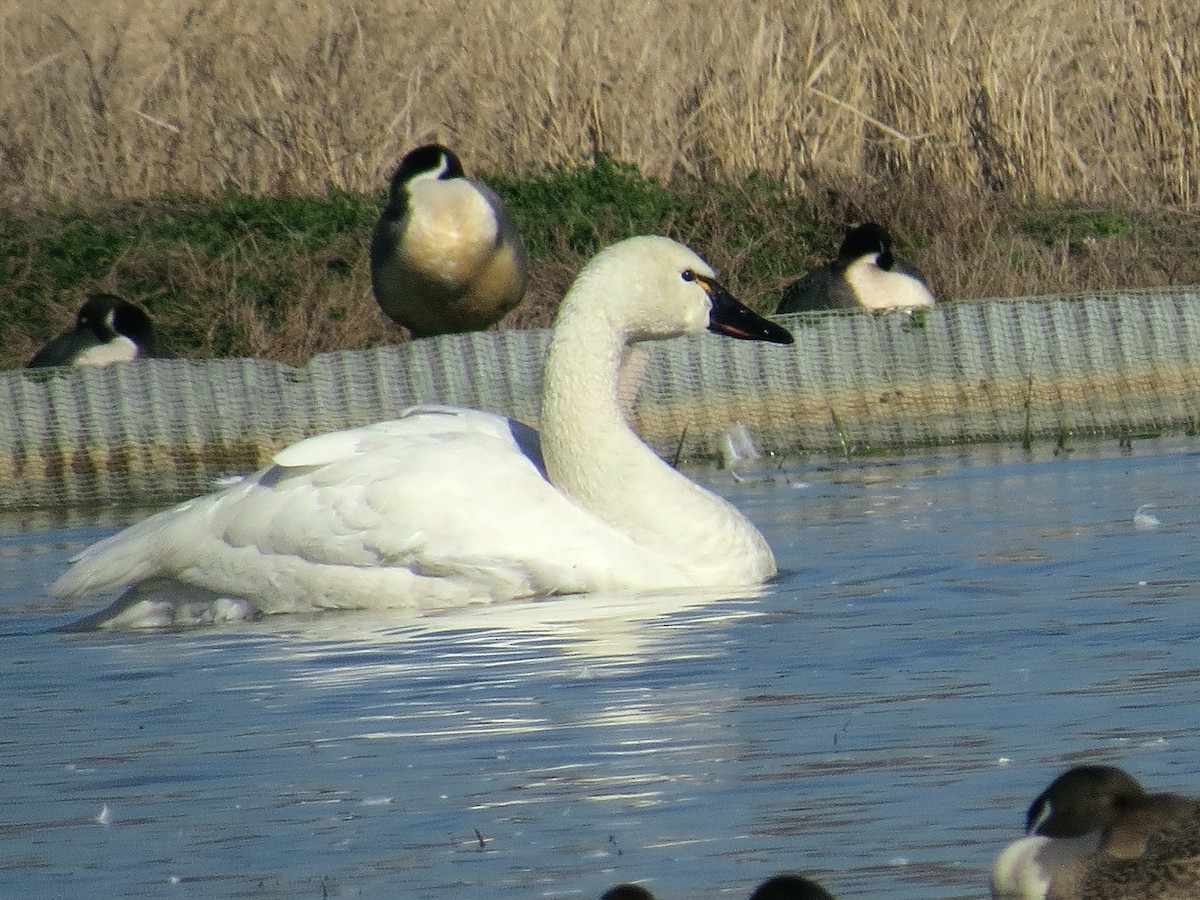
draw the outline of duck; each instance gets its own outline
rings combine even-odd
[[[115,294],[95,293],[89,295],[77,314],[75,327],[51,340],[34,355],[26,368],[62,366],[94,366],[125,362],[147,357],[172,358],[173,354],[157,340],[150,316],[140,307]]]
[[[487,329],[520,303],[528,286],[529,259],[521,237],[497,194],[484,183],[466,177],[459,156],[442,144],[426,144],[405,154],[391,179],[388,200],[373,233],[369,254],[373,293],[384,314],[419,338]]]
[[[873,221],[848,229],[836,260],[816,267],[785,288],[776,312],[780,314],[834,309],[865,310],[877,313],[892,310],[910,311],[917,308],[934,306],[936,301],[924,278],[917,269],[895,256],[891,248],[891,237],[883,226]]]
[[[746,588],[763,584],[777,573],[773,553],[763,536],[739,510],[670,466],[636,435],[623,416],[618,387],[622,360],[635,342],[711,332],[730,338],[790,344],[791,332],[745,307],[720,284],[713,269],[696,252],[668,238],[642,235],[613,244],[587,262],[561,302],[545,363],[540,433],[515,420],[479,410],[433,405],[414,406],[396,419],[307,438],[277,452],[268,466],[221,490],[157,513],[83,550],[48,590],[63,600],[124,588],[115,604],[79,624],[82,628],[178,626],[343,608],[420,610],[571,594]]]
[[[1026,900],[1178,900],[1200,896],[1200,801],[1172,793],[1148,793],[1135,778],[1116,766],[1080,765],[1061,773],[1032,803],[1026,817],[1027,836],[1009,844],[998,856],[993,868],[992,897]]]
[[[757,886],[748,900],[837,900],[824,887],[817,882],[802,875],[791,873],[780,873],[769,878]],[[657,900],[654,894],[643,886],[633,883],[627,883],[612,887],[602,895],[600,900]]]

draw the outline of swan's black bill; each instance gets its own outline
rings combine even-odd
[[[734,297],[720,284],[712,280],[697,278],[707,291],[711,299],[709,331],[738,339],[762,341],[784,344],[794,343],[793,335],[783,327],[752,311]]]

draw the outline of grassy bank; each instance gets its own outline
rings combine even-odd
[[[508,203],[530,247],[535,266],[530,297],[501,327],[539,327],[549,324],[558,300],[583,260],[607,243],[636,233],[662,233],[679,237],[711,260],[735,292],[760,309],[771,310],[786,282],[835,251],[845,223],[875,218],[893,226],[901,253],[918,264],[943,299],[1005,296],[1200,282],[1195,216],[1183,210],[1033,199],[1020,201],[1004,194],[972,193],[933,183],[813,179],[800,192],[759,175],[731,185],[678,177],[668,186],[603,157],[595,164],[535,177],[489,178]],[[179,354],[198,357],[250,355],[300,364],[317,352],[398,342],[407,336],[378,313],[370,291],[365,246],[384,197],[332,189],[318,196],[269,196],[230,192],[214,198],[162,194],[151,199],[13,207],[0,219],[0,367],[22,366],[45,339],[70,325],[86,291],[118,292],[146,306]]]
[[[145,304],[183,355],[254,355],[300,363],[316,352],[399,340],[371,300],[364,251],[388,175],[405,150],[431,139],[450,144],[509,201],[535,256],[532,296],[504,325],[544,325],[582,259],[604,243],[638,232],[673,233],[707,255],[746,299],[768,310],[784,283],[834,251],[845,223],[875,218],[888,224],[943,298],[1035,294],[1198,281],[1195,209],[1200,193],[1200,16],[1191,0],[1017,0],[996,4],[895,0],[734,0],[720,5],[670,0],[467,0],[456,4],[323,0],[298,5],[284,0],[110,0],[102,17],[85,0],[30,0],[0,9],[0,365],[19,366],[48,336],[69,324],[86,290],[113,290]]]

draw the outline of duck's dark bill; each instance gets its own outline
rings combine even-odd
[[[712,307],[708,329],[713,332],[738,339],[764,341],[785,344],[794,343],[793,335],[784,328],[749,309],[719,284],[712,281],[709,285]]]

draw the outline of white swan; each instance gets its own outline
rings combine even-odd
[[[270,466],[232,486],[153,516],[83,551],[49,590],[64,599],[131,585],[115,606],[85,621],[85,625],[161,626],[282,612],[342,608],[436,608],[466,603],[564,594],[760,584],[776,572],[772,552],[762,536],[731,504],[704,490],[665,463],[634,434],[621,415],[617,386],[621,362],[632,342],[709,331],[739,338],[791,343],[791,334],[741,305],[716,282],[712,269],[688,248],[665,238],[638,236],[605,249],[586,265],[562,302],[546,363],[541,434],[496,414],[446,407],[416,407],[395,420],[309,438],[279,452]]]

